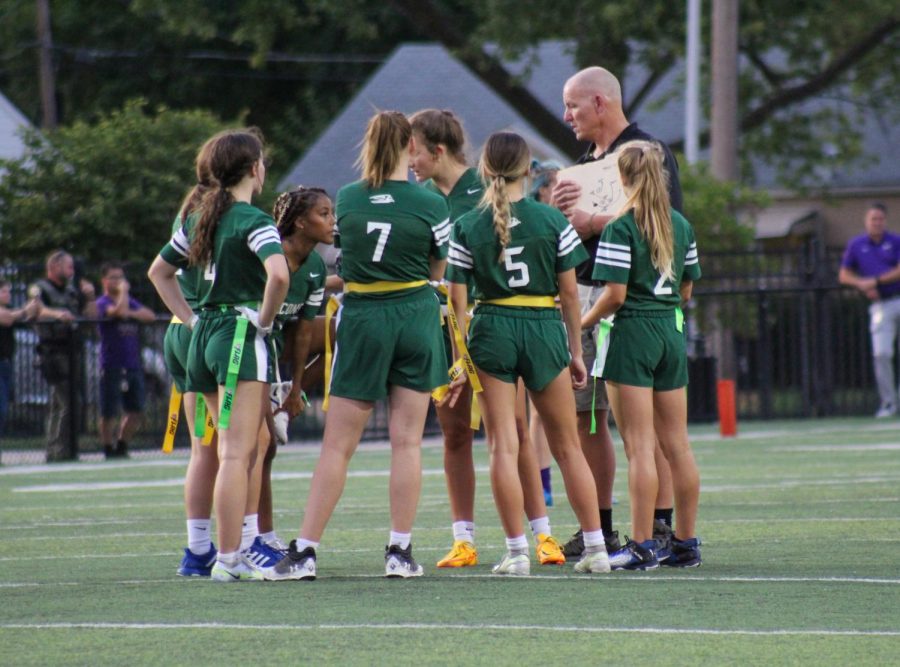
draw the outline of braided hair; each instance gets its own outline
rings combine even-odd
[[[276,200],[273,209],[273,214],[281,239],[291,236],[296,229],[295,222],[307,215],[321,197],[328,197],[327,193],[323,188],[299,186],[294,189],[280,194]]]

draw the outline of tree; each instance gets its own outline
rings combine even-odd
[[[120,110],[98,117],[95,122],[78,121],[46,135],[34,130],[25,131],[26,154],[19,160],[0,162],[0,240],[0,259],[22,262],[40,260],[47,251],[60,246],[94,264],[111,259],[148,263],[168,239],[181,199],[194,181],[193,162],[197,150],[204,140],[226,126],[217,117],[206,111],[176,112],[160,106],[152,111],[144,100],[134,100]]]

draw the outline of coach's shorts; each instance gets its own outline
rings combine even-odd
[[[669,391],[686,386],[688,382],[687,357],[684,331],[676,330],[675,311],[653,311],[649,313],[626,313],[618,315],[610,333],[610,343],[602,375],[606,380],[621,384],[642,387],[651,387],[657,391]]]
[[[596,345],[597,325],[590,329],[582,329],[581,338],[583,359],[588,373],[588,381],[585,388],[574,390],[575,398],[576,412],[590,412],[593,406],[599,410],[609,410],[609,405],[604,380],[590,376],[596,357]],[[584,315],[596,301],[603,289],[599,287],[586,286],[578,284],[578,289],[581,311]]]
[[[223,311],[202,311],[192,335],[189,349],[186,387],[188,391],[204,393],[216,392],[218,386],[225,385],[229,363],[235,343],[234,336],[239,315],[233,309]],[[275,381],[274,358],[270,342],[249,322],[246,331],[238,377],[238,381],[257,381],[267,383]]]
[[[509,307],[485,304],[477,306],[469,330],[469,351],[474,363],[479,369],[504,382],[515,383],[520,376],[529,390],[538,391],[544,389],[570,362],[566,333],[558,310],[554,308],[538,309]]]
[[[333,361],[330,393],[335,396],[365,401],[376,401],[386,397],[392,384],[416,391],[427,392],[448,382],[448,368],[441,328],[439,302],[434,292],[429,288],[391,299],[373,299],[351,295],[346,295],[338,315],[335,352]]]
[[[143,369],[105,368],[101,370],[100,387],[100,412],[102,417],[108,419],[115,418],[123,407],[126,413],[140,413],[144,406],[146,396]]]
[[[164,340],[164,355],[166,366],[175,386],[179,392],[184,393],[186,389],[187,377],[188,356],[192,332],[188,327],[180,323],[170,323],[167,329]]]

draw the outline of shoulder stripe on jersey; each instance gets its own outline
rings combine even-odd
[[[317,290],[311,293],[305,303],[305,305],[316,307],[320,306],[323,300],[324,296],[324,287],[323,289]]]
[[[178,228],[170,240],[170,245],[180,254],[185,257],[189,257],[189,249],[190,243],[182,228]]]
[[[560,247],[556,256],[560,257],[564,256],[570,253],[576,249],[581,243],[580,239],[576,236],[574,239],[570,239],[565,246],[562,246],[562,239],[560,242]]]
[[[261,235],[269,233],[273,231],[277,234],[277,228],[273,225],[267,225],[251,232],[248,236],[248,240],[254,240]]]
[[[695,265],[699,263],[699,259],[695,257],[694,259],[690,259],[690,260],[686,259],[684,265],[686,266]]]
[[[624,262],[630,264],[631,258],[630,252],[624,252],[601,247],[598,247],[596,261],[599,262],[602,258]]]
[[[630,263],[624,263],[612,260],[602,259],[598,256],[595,264],[600,264],[622,268],[630,270],[631,266]]]
[[[472,259],[472,255],[470,251],[456,241],[450,240],[449,244],[450,246],[451,252],[456,251],[460,253],[470,260]]]
[[[627,245],[617,244],[613,243],[600,241],[598,244],[598,247],[608,248],[612,250],[617,250],[630,253],[632,249]]]
[[[439,246],[446,244],[449,240],[452,228],[449,222],[449,218],[447,218],[438,225],[433,228],[433,234],[436,244]]]
[[[448,263],[466,268],[473,268],[473,263],[471,259],[452,249],[448,252]]]
[[[274,227],[266,233],[258,235],[254,238],[248,237],[247,245],[253,253],[258,253],[262,247],[271,243],[276,243],[280,245],[281,239],[276,229]]]

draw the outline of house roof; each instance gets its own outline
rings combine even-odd
[[[31,127],[30,121],[0,92],[0,159],[16,159],[22,156],[25,147],[19,135],[19,130],[23,127]]]
[[[279,184],[282,189],[298,183],[323,185],[331,191],[359,177],[352,167],[364,129],[373,108],[394,109],[408,113],[426,107],[451,108],[463,119],[469,138],[469,159],[473,162],[483,141],[493,132],[507,128],[522,133],[539,157],[570,162],[536,132],[521,116],[442,46],[435,44],[410,44],[399,46]],[[808,184],[816,189],[823,188],[855,191],[900,187],[900,161],[892,158],[900,149],[900,126],[868,109],[862,120],[862,150],[870,159],[865,163],[836,168],[821,167]],[[562,115],[562,86],[577,70],[571,42],[544,41],[505,65],[546,108]],[[664,142],[671,143],[684,137],[684,63],[680,59],[659,81],[630,119]],[[806,100],[798,109],[809,114],[828,108],[853,114],[859,108],[850,94],[833,92]],[[777,192],[784,189],[775,166],[756,160],[753,166],[752,185]],[[647,70],[639,64],[630,65],[622,79],[625,98],[635,93],[647,78]]]

